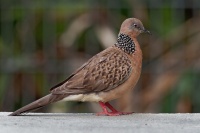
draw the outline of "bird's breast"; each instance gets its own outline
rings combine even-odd
[[[128,79],[123,83],[117,87],[107,92],[101,92],[98,94],[101,98],[103,102],[106,102],[111,100],[116,99],[120,97],[125,93],[130,90],[134,88],[134,87],[138,81],[141,73],[142,61],[142,52],[139,48],[134,54],[130,55],[128,55],[130,60],[131,60],[132,70],[130,75]]]
[[[125,93],[133,88],[135,88],[134,87],[139,79],[141,71],[142,61],[142,54],[140,49],[136,51],[131,55],[126,54],[131,62],[131,70],[132,68],[130,75],[127,80],[118,86],[114,88],[109,90],[110,91],[93,92],[94,93],[83,94],[71,95],[65,98],[64,99],[64,100],[69,101],[87,101],[100,102],[98,101],[106,102],[120,97]]]

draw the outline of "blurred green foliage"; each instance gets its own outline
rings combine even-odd
[[[152,31],[153,36],[149,38],[148,36],[139,37],[144,56],[143,65],[143,73],[136,89],[128,100],[126,107],[132,104],[131,110],[135,109],[139,112],[200,112],[199,104],[200,100],[198,96],[200,90],[199,75],[199,64],[196,63],[199,59],[199,53],[194,51],[199,49],[198,45],[191,43],[194,38],[199,36],[199,28],[191,28],[191,25],[195,25],[194,21],[198,18],[200,6],[200,2],[196,0],[178,0],[174,1],[170,0],[161,1],[157,0],[150,1],[144,0],[139,1],[125,0],[60,0],[62,1],[48,0],[23,1],[15,0],[1,0],[0,7],[0,103],[0,109],[3,111],[12,111],[48,93],[50,87],[63,80],[90,57],[104,49],[106,47],[99,36],[100,29],[106,28],[111,31],[113,35],[117,37],[121,22],[128,17],[136,17],[142,20],[144,26]],[[62,111],[85,112],[89,110],[80,103],[69,103],[51,107],[51,111],[57,109]],[[75,35],[73,36],[65,36],[67,32]],[[123,103],[123,99],[117,101],[118,104]],[[62,43],[62,36],[67,43]],[[169,72],[174,74],[166,76]],[[104,29],[103,33],[108,33]],[[75,29],[70,30],[71,26]],[[199,43],[198,39],[194,42]],[[136,101],[134,104],[131,100]],[[134,98],[134,94],[138,96]]]

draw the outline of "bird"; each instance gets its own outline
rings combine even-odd
[[[60,101],[71,101],[94,102],[98,102],[101,108],[102,108],[102,112],[95,114],[99,116],[103,115],[108,116],[115,116],[132,114],[134,112],[121,112],[115,109],[109,102],[110,101],[119,98],[124,94],[128,92],[134,88],[139,79],[141,73],[142,63],[142,51],[139,43],[137,40],[138,35],[142,33],[146,33],[151,34],[150,31],[146,30],[140,20],[136,18],[127,18],[122,22],[121,26],[116,43],[95,55],[91,58],[73,73],[65,80],[51,88],[50,89],[50,93],[43,97],[15,111],[8,116],[15,116],[35,110],[52,103]]]

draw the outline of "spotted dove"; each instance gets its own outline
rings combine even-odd
[[[21,108],[10,114],[10,116],[18,115],[22,113],[29,112],[44,106],[48,104],[62,100],[69,101],[87,101],[98,102],[102,108],[103,112],[96,114],[99,115],[104,115],[113,116],[131,114],[128,112],[120,112],[113,108],[113,107],[107,102],[120,97],[125,93],[134,88],[139,78],[141,73],[142,59],[142,52],[139,44],[136,38],[140,33],[151,33],[144,28],[140,20],[133,18],[128,18],[122,23],[118,37],[116,43],[112,46],[95,55],[73,73],[64,81],[51,88],[49,94]]]

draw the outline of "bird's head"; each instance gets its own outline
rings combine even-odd
[[[140,33],[146,33],[151,34],[150,31],[146,30],[143,25],[141,21],[139,19],[133,18],[129,18],[127,19],[123,22],[121,26],[120,33],[122,33],[133,36],[133,37],[137,37]]]

